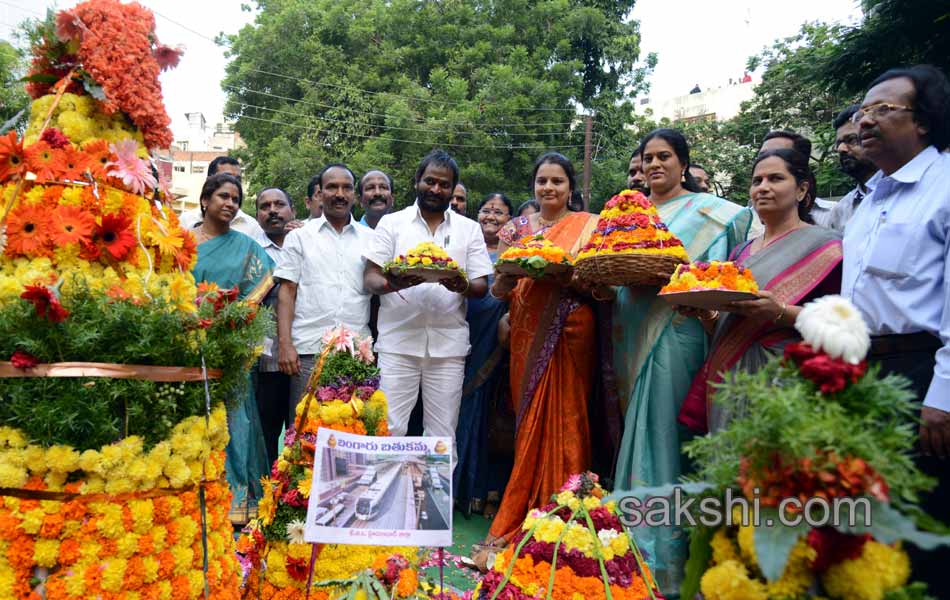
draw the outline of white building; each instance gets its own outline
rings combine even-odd
[[[187,126],[185,130],[176,132],[175,140],[169,152],[172,163],[171,191],[176,198],[174,208],[180,212],[198,207],[201,188],[206,178],[209,164],[215,157],[227,155],[230,150],[246,146],[238,133],[227,123],[217,123],[214,128],[209,127],[203,114],[199,112],[186,113]]]
[[[668,119],[674,123],[678,122],[709,119],[722,121],[730,119],[739,113],[741,103],[752,99],[754,95],[754,88],[761,81],[759,77],[746,75],[741,79],[716,87],[704,89],[696,93],[689,93],[664,99],[644,98],[638,101],[636,112],[641,113],[650,112],[655,120]]]

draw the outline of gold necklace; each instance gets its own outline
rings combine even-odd
[[[566,217],[569,211],[566,208],[560,215],[553,220],[549,221],[543,218],[539,212],[538,215],[538,222],[541,227],[550,227],[556,224],[565,217]]]

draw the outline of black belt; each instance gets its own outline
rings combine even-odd
[[[938,337],[928,332],[918,332],[909,334],[896,334],[872,336],[869,356],[879,356],[892,354],[929,351],[934,352],[943,345]]]

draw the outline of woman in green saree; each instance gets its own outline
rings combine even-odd
[[[230,229],[230,222],[240,209],[243,194],[239,180],[230,174],[221,173],[211,176],[205,181],[200,198],[202,220],[193,231],[198,243],[198,259],[193,271],[196,282],[214,283],[221,289],[238,288],[238,298],[250,302],[259,303],[266,295],[273,283],[271,276],[274,264],[261,245],[246,235]],[[231,520],[236,524],[247,523],[261,494],[260,478],[270,471],[267,458],[262,429],[249,378],[246,390],[228,412],[228,421],[230,440],[226,450],[226,474],[232,494]]]
[[[657,297],[658,287],[620,288],[614,307],[613,323],[614,363],[621,400],[625,405],[625,424],[614,480],[615,489],[629,490],[641,486],[657,486],[678,481],[683,471],[680,450],[682,441],[677,416],[695,374],[703,364],[707,347],[706,334],[699,320],[678,315],[667,302]],[[651,192],[649,199],[655,204],[664,224],[682,241],[692,261],[726,260],[733,248],[746,237],[751,218],[749,210],[710,194],[701,193],[689,172],[689,147],[683,135],[674,129],[656,129],[645,138],[642,147],[642,165]],[[682,529],[671,527],[641,527],[634,531],[638,544],[644,549],[660,588],[674,595],[680,584],[688,547],[688,537]],[[657,273],[656,286],[667,283],[671,273]]]

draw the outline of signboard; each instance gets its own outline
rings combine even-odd
[[[319,428],[315,447],[315,461],[304,536],[307,542],[372,545],[447,546],[452,544],[452,439],[445,437],[370,437]]]

